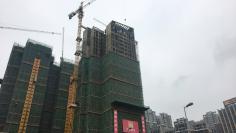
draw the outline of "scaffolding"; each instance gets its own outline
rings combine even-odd
[[[81,84],[78,97],[80,102],[80,133],[82,133],[90,130],[105,133],[109,133],[113,131],[113,125],[111,120],[113,119],[111,103],[115,101],[119,101],[129,103],[133,105],[139,106],[143,106],[143,101],[140,71],[139,66],[139,62],[135,61],[113,53],[109,53],[101,58],[93,57],[86,58],[82,58],[80,64],[80,84]],[[135,115],[134,119],[138,118]]]
[[[134,35],[133,28],[124,25],[113,21],[107,26],[106,33],[102,32],[96,28],[88,28],[84,31],[83,50],[83,55],[80,62],[79,77],[79,82],[80,88],[78,94],[78,103],[80,103],[80,116],[79,129],[79,133],[90,132],[109,133],[114,131],[113,117],[114,109],[111,104],[115,101],[117,101],[125,103],[142,108],[144,106],[143,99],[143,94],[142,89],[140,67],[139,62],[137,58],[137,54],[136,47],[137,43],[134,39]],[[121,118],[125,118],[133,119],[141,123],[141,118],[142,110],[138,115],[134,113],[134,115],[129,114],[118,111],[121,114],[118,120],[120,124]],[[122,132],[121,126],[118,128],[119,132]],[[141,132],[141,126],[140,129]]]
[[[0,95],[0,131],[3,131],[3,129],[6,124],[7,115],[9,110],[9,106],[12,96],[14,90],[15,84],[19,70],[23,54],[24,48],[16,45],[14,45],[12,49],[12,50],[5,73],[1,88]]]
[[[6,108],[5,113],[5,118],[1,120],[3,123],[4,129],[3,127],[0,131],[9,132],[19,132],[21,133],[26,132],[35,133],[39,132],[40,125],[43,112],[43,108],[44,104],[48,104],[44,101],[47,88],[47,84],[49,71],[54,59],[51,54],[52,53],[52,49],[42,45],[40,43],[30,40],[28,40],[24,48],[17,46],[13,46],[13,50],[10,57],[6,72],[4,77],[3,90],[5,90],[0,93],[8,91],[7,94],[8,98],[8,102],[5,103]],[[10,76],[14,77],[11,81],[6,79]],[[40,59],[40,67],[36,65]],[[4,101],[1,96],[0,103]],[[37,67],[38,71],[35,71]],[[9,68],[12,71],[8,71]],[[37,82],[33,81],[37,79]],[[0,109],[2,115],[2,109]]]
[[[51,128],[53,124],[53,117],[55,110],[55,106],[57,94],[58,88],[59,73],[60,71],[60,65],[53,63],[50,68],[47,83],[47,89],[45,93],[44,103],[43,108],[43,112],[41,117],[40,124],[39,133],[48,133],[52,132],[51,129]]]
[[[53,115],[52,128],[51,132],[60,132],[60,133],[64,132],[65,126],[66,111],[67,105],[68,93],[68,89],[70,82],[70,77],[73,71],[73,64],[70,60],[64,59],[62,60],[61,60],[59,73],[58,74],[58,79],[57,84],[58,87],[55,94],[56,94],[55,99],[54,111]]]

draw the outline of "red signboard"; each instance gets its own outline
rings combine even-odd
[[[122,120],[123,128],[123,132],[126,133],[139,133],[138,121],[137,123],[137,121],[133,121],[124,119]]]

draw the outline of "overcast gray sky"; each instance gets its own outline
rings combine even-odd
[[[171,115],[174,120],[184,116],[183,107],[189,102],[194,102],[194,105],[188,109],[188,113],[189,119],[198,120],[202,119],[202,115],[208,111],[215,111],[223,106],[222,101],[229,98],[235,97],[236,91],[236,0],[97,0],[90,6],[85,9],[84,25],[90,27],[94,25],[104,30],[102,25],[94,21],[93,18],[97,18],[107,24],[112,20],[115,20],[135,28],[135,38],[139,43],[139,54],[141,67],[143,86],[145,105],[149,106],[158,113],[165,112]],[[76,32],[77,28],[77,18],[68,21],[67,15],[78,7],[80,1],[76,0],[0,0],[0,26],[14,26],[58,32],[61,32],[63,25],[65,28],[65,57],[70,59],[74,58]],[[61,54],[61,37],[53,35],[6,30],[0,29],[0,53],[1,57],[0,62],[0,77],[3,77],[14,41],[24,45],[28,38],[43,42],[53,46],[53,53],[58,61]]]

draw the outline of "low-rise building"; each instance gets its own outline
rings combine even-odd
[[[175,133],[188,133],[188,128],[187,124],[188,126],[187,119],[185,118],[181,118],[177,119],[174,123],[175,131]]]
[[[159,131],[157,121],[157,117],[155,111],[150,110],[152,109],[147,109],[149,110],[145,111],[146,125],[147,133],[159,133]]]
[[[172,123],[172,121],[171,116],[166,113],[160,113],[159,116],[157,116],[159,130],[160,132],[161,133],[173,132],[174,130]]]
[[[194,122],[193,127],[193,133],[210,133],[210,129],[208,128],[207,128],[206,124],[203,120],[199,120],[201,121]]]
[[[161,113],[157,116],[155,112],[150,109],[145,112],[146,122],[147,133],[174,133],[174,128],[173,128],[171,116],[166,113]]]
[[[174,123],[175,127],[175,133],[211,133],[209,129],[210,128],[207,128],[206,124],[203,120],[195,122],[196,121],[190,120],[192,121],[187,121],[187,119],[185,118],[181,118],[177,119]]]
[[[218,123],[219,123],[218,116],[218,114],[216,114],[216,112],[209,111],[211,112],[207,112],[204,116],[203,114],[203,119],[206,124],[207,127],[213,130],[215,126],[214,125]]]

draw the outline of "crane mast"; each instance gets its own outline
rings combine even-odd
[[[73,129],[73,125],[75,108],[78,106],[75,104],[77,91],[78,89],[78,80],[79,64],[80,58],[82,54],[82,48],[81,44],[82,38],[81,36],[82,32],[82,28],[84,28],[82,24],[83,16],[84,18],[84,11],[82,10],[96,0],[92,0],[90,1],[84,5],[84,1],[81,2],[79,8],[75,11],[71,13],[68,15],[70,19],[76,15],[77,13],[78,15],[78,28],[76,42],[76,51],[74,55],[75,55],[75,62],[72,75],[70,79],[70,83],[68,93],[68,97],[66,113],[66,117],[65,124],[64,133],[72,133]]]
[[[34,94],[38,75],[40,64],[40,59],[36,58],[34,59],[34,63],[33,65],[31,74],[29,83],[26,96],[25,101],[24,103],[21,117],[18,130],[18,133],[25,133],[26,131],[27,125],[30,115],[31,108]]]

